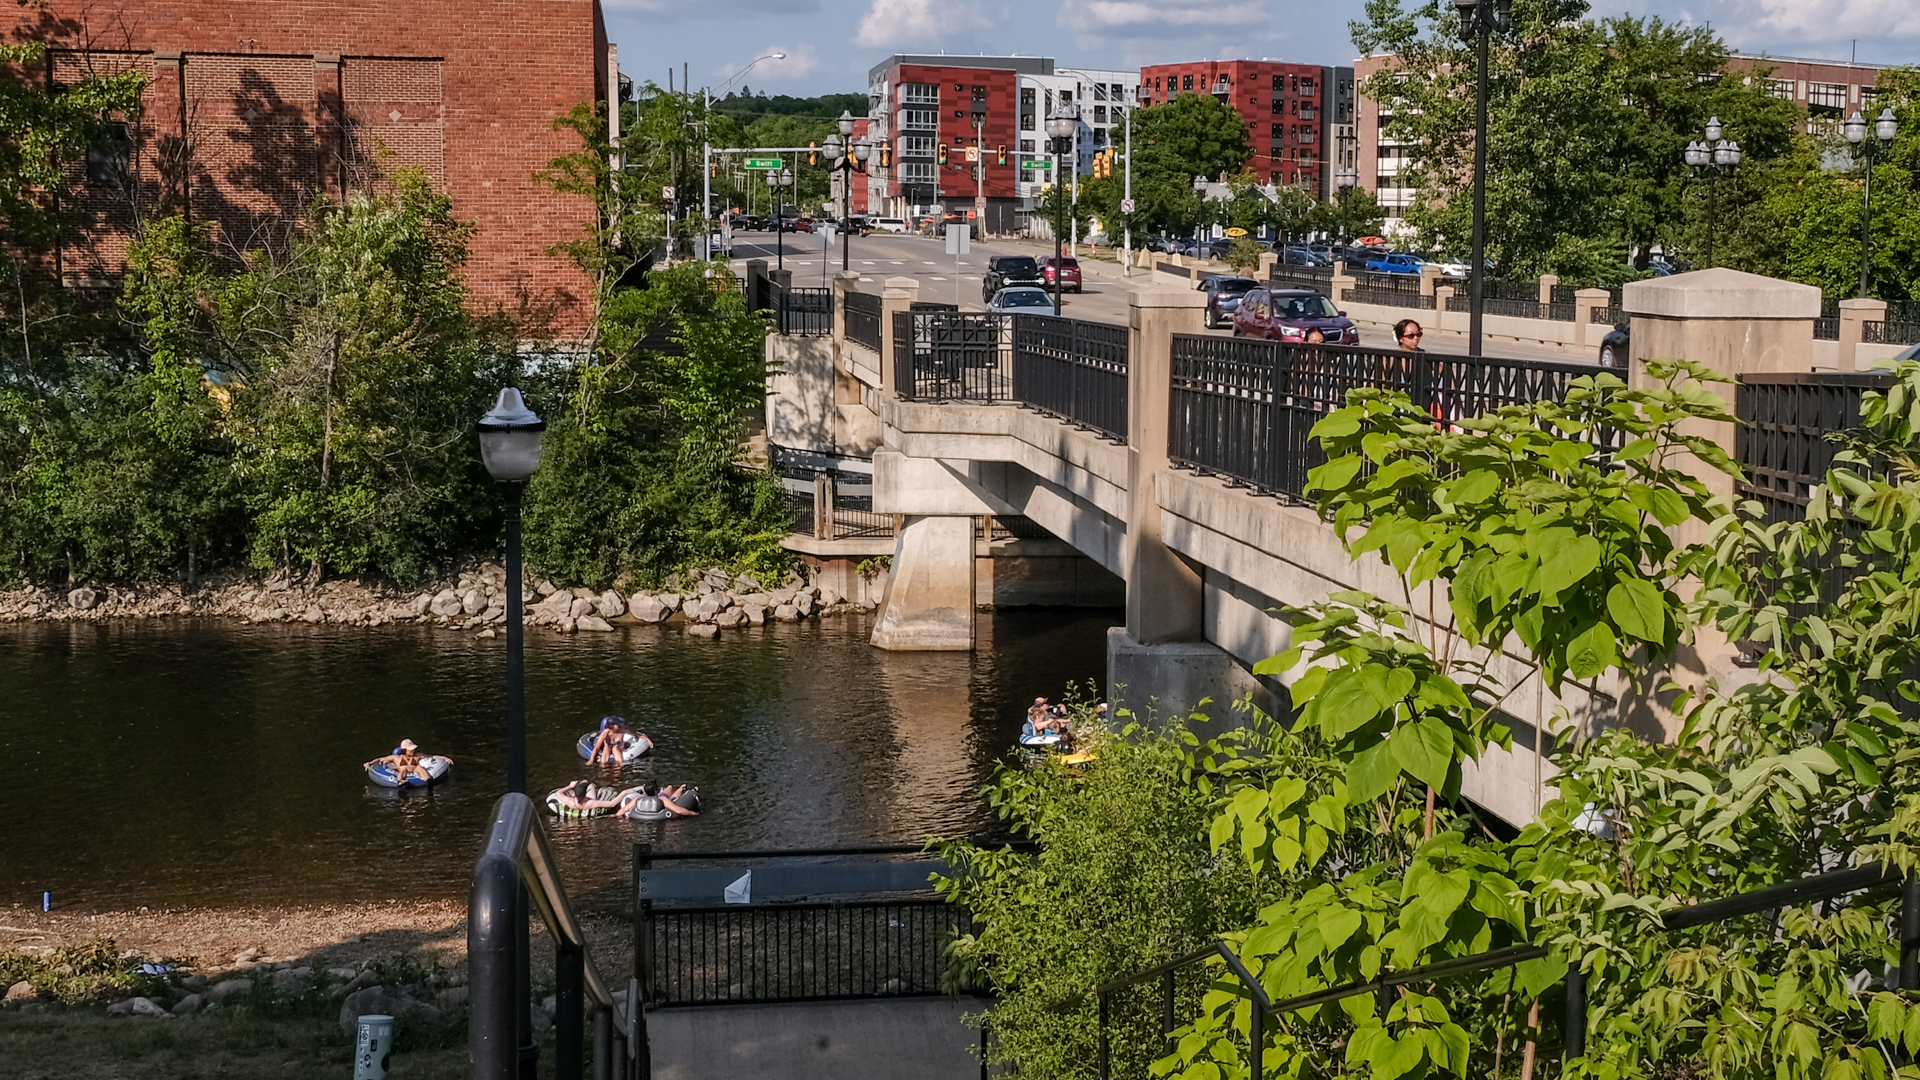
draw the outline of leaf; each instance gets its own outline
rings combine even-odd
[[[1514,967],[1524,998],[1529,999],[1538,998],[1547,988],[1556,984],[1565,978],[1568,968],[1567,960],[1556,955],[1520,962]]]
[[[1325,949],[1329,952],[1336,951],[1357,931],[1364,921],[1360,912],[1347,907],[1331,905],[1320,910],[1318,924]]]
[[[1354,668],[1342,668],[1329,673],[1319,694],[1312,699],[1308,707],[1314,714],[1312,718],[1328,740],[1337,740],[1373,720],[1384,708],[1377,695],[1364,683]]]
[[[1235,818],[1231,813],[1223,812],[1215,817],[1210,825],[1209,834],[1210,846],[1213,851],[1217,853],[1223,845],[1232,838],[1234,831]]]
[[[1609,591],[1607,598],[1607,609],[1616,626],[1626,635],[1655,644],[1663,642],[1665,637],[1666,608],[1659,590],[1649,581],[1639,578],[1626,578],[1615,584]]]
[[[1618,650],[1612,629],[1606,623],[1594,622],[1569,642],[1566,651],[1566,663],[1569,671],[1577,678],[1590,678],[1598,675],[1617,664],[1619,660]]]
[[[1418,780],[1436,789],[1444,788],[1451,769],[1454,740],[1451,730],[1438,717],[1428,716],[1414,724],[1397,727],[1390,737],[1394,758],[1406,772]]]
[[[1383,1034],[1370,1055],[1375,1080],[1392,1080],[1414,1070],[1425,1060],[1426,1052],[1423,1040],[1414,1032],[1399,1040]]]
[[[1601,551],[1598,541],[1590,536],[1579,536],[1570,543],[1558,547],[1541,565],[1535,577],[1535,587],[1542,600],[1551,602],[1557,600],[1559,594],[1583,579],[1599,566]]]
[[[1354,756],[1348,771],[1348,805],[1358,805],[1373,801],[1391,788],[1398,778],[1400,771],[1389,741],[1384,740]]]
[[[1887,1041],[1897,1040],[1902,1032],[1905,1020],[1903,1003],[1897,995],[1882,991],[1873,995],[1866,1009],[1868,1035],[1874,1040]]]

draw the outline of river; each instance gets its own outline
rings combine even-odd
[[[503,642],[426,627],[348,628],[164,620],[0,626],[0,821],[0,904],[37,903],[48,890],[59,908],[81,910],[412,900],[463,896],[490,807],[504,786]],[[1010,757],[1026,700],[1104,675],[1105,632],[1117,612],[1012,611],[981,617],[981,647],[974,653],[886,653],[866,645],[871,621],[861,615],[727,632],[716,642],[692,638],[672,628],[627,626],[612,634],[528,635],[529,777],[535,795],[589,774],[573,743],[605,713],[622,713],[658,742],[656,753],[600,781],[697,782],[706,804],[701,817],[662,823],[548,821],[569,886],[580,896],[618,896],[637,840],[668,850],[727,850],[904,842],[991,829],[981,792],[995,761]],[[393,791],[370,786],[359,766],[405,737],[456,760],[450,779],[436,788]]]

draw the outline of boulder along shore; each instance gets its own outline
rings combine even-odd
[[[396,624],[430,625],[495,637],[506,618],[505,570],[495,563],[478,563],[426,589],[408,590],[344,579],[313,583],[283,573],[265,577],[235,573],[213,576],[199,588],[82,586],[64,591],[36,585],[0,593],[0,622],[97,620],[188,616],[226,618],[249,624],[294,622],[375,627]],[[559,633],[612,632],[620,623],[681,625],[691,635],[714,638],[724,630],[872,610],[872,602],[849,601],[834,591],[793,578],[776,590],[716,568],[669,579],[667,588],[623,594],[614,590],[562,589],[541,578],[522,582],[526,624]]]

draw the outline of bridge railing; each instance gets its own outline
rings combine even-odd
[[[1041,315],[1017,314],[1013,320],[1012,393],[1014,400],[1122,443],[1127,439],[1129,351],[1128,327]]]
[[[555,946],[555,1078],[578,1080],[584,1075],[584,1020],[591,1010],[594,1028],[596,1080],[649,1076],[647,1039],[636,984],[630,984],[624,1004],[615,1001],[589,955],[582,929],[567,897],[553,853],[532,802],[525,794],[509,793],[496,802],[486,843],[473,871],[468,920],[470,979],[470,1054],[475,1080],[510,1080],[531,1075],[537,1048],[532,1035],[528,937],[529,901],[537,911]]]
[[[1361,387],[1401,390],[1443,422],[1473,417],[1507,404],[1563,398],[1573,377],[1596,372],[1591,365],[1404,352],[1396,350],[1282,343],[1239,338],[1177,334],[1172,339],[1169,432],[1169,458],[1175,465],[1230,479],[1265,493],[1305,502],[1308,471],[1325,458],[1308,434],[1319,419],[1345,405],[1347,391]]]
[[[883,332],[883,301],[880,295],[849,290],[844,293],[843,313],[845,337],[878,353],[882,352]]]
[[[832,335],[834,307],[832,289],[788,287],[772,281],[767,287],[769,306],[774,315],[776,329],[782,335],[815,337]]]
[[[903,398],[912,401],[990,403],[1008,402],[1012,399],[1011,357],[1012,319],[1001,314],[948,311],[908,311],[894,313],[895,391]]]

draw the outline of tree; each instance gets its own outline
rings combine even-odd
[[[144,77],[134,68],[109,75],[88,74],[71,85],[50,88],[43,79],[15,77],[16,71],[40,65],[47,49],[43,43],[0,44],[0,69],[17,69],[0,78],[0,247],[16,251],[42,251],[52,242],[60,224],[50,196],[63,182],[65,169],[83,155],[90,144],[110,134],[112,117],[137,115]]]
[[[1133,190],[1137,209],[1131,220],[1137,232],[1144,229],[1180,233],[1210,219],[1209,210],[1192,190],[1195,176],[1239,175],[1252,153],[1246,125],[1230,106],[1208,95],[1183,94],[1172,100],[1136,110],[1133,116]],[[1112,211],[1119,210],[1116,198]]]
[[[1338,190],[1334,199],[1322,205],[1320,218],[1313,225],[1338,239],[1345,240],[1379,234],[1386,220],[1385,210],[1371,191],[1357,187],[1343,187]]]
[[[1785,152],[1796,120],[1794,105],[1767,95],[1764,70],[1730,78],[1725,45],[1707,29],[1629,17],[1589,21],[1586,0],[1521,0],[1513,5],[1514,34],[1491,49],[1487,186],[1488,254],[1501,274],[1518,277],[1556,271],[1573,284],[1611,284],[1637,273],[1625,264],[1629,251],[1643,271],[1652,246],[1686,236],[1688,176],[1681,152],[1716,114],[1755,164]],[[1366,22],[1352,24],[1355,44],[1365,53],[1395,55],[1397,61],[1370,79],[1364,91],[1392,115],[1385,134],[1409,145],[1411,182],[1421,190],[1408,215],[1422,246],[1463,256],[1470,239],[1475,64],[1471,47],[1459,41],[1453,9],[1430,0],[1409,11],[1396,0],[1369,0]],[[1596,261],[1596,246],[1610,258]]]

